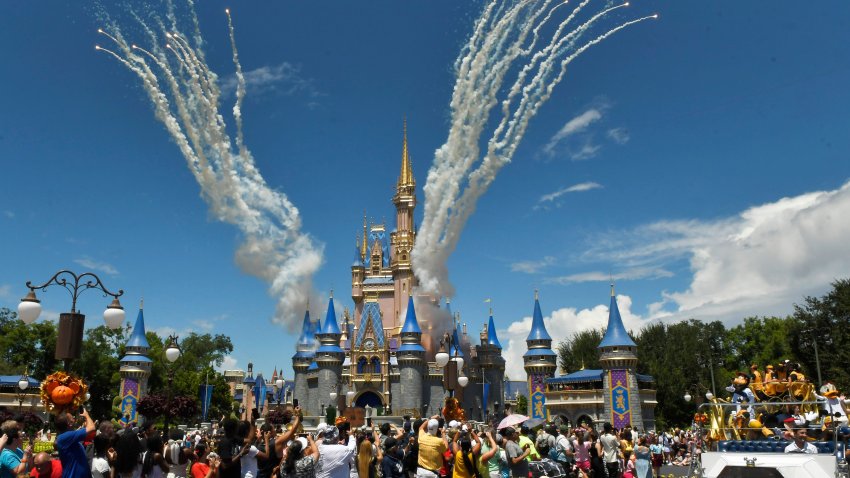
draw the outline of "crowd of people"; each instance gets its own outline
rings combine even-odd
[[[588,478],[646,478],[657,476],[662,463],[687,465],[691,437],[684,431],[660,435],[639,435],[630,429],[616,431],[606,423],[601,434],[591,428],[548,425],[536,432],[524,426],[495,429],[479,423],[446,421],[439,416],[413,420],[406,416],[402,427],[384,423],[376,427],[353,427],[343,418],[332,424],[320,424],[312,434],[302,428],[300,408],[283,413],[283,424],[264,423],[258,428],[254,422],[224,418],[209,431],[183,432],[174,428],[166,438],[150,422],[142,427],[129,426],[117,428],[109,420],[96,425],[84,409],[79,416],[68,413],[59,414],[55,420],[56,434],[52,436],[43,433],[24,444],[25,434],[20,424],[9,419],[0,426],[0,478],[14,478],[26,475],[36,478],[523,478],[564,474]],[[54,440],[54,453],[34,453],[32,443],[45,438]]]

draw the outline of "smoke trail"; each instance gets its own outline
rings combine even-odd
[[[147,23],[138,15],[131,13],[147,36],[147,49],[128,43],[116,22],[110,22],[108,31],[98,30],[115,45],[114,49],[96,47],[120,62],[139,78],[153,105],[156,118],[163,124],[184,157],[201,190],[201,195],[210,207],[210,213],[219,220],[236,226],[244,238],[235,255],[237,263],[243,271],[269,282],[269,294],[278,300],[273,320],[294,330],[300,323],[300,317],[312,294],[312,276],[322,262],[322,246],[302,230],[299,211],[284,194],[269,187],[257,168],[253,156],[244,142],[241,107],[246,91],[230,12],[226,11],[234,64],[239,85],[233,110],[236,140],[231,140],[225,119],[219,108],[221,96],[216,74],[206,64],[201,46],[203,42],[191,1],[188,2],[193,30],[191,44],[178,29],[178,21],[172,4],[169,0],[165,22],[157,16]],[[155,24],[158,30],[150,27],[148,23]]]
[[[557,10],[568,2],[521,0],[502,2],[495,0],[487,5],[475,23],[472,35],[455,62],[456,81],[450,105],[451,123],[447,141],[437,150],[424,188],[425,196],[424,214],[412,255],[414,269],[423,290],[441,296],[454,296],[454,289],[448,279],[446,261],[456,246],[463,228],[476,207],[477,201],[493,181],[501,168],[511,160],[531,120],[566,73],[567,66],[589,48],[625,27],[657,16],[646,16],[620,24],[583,43],[582,38],[613,11],[626,7],[628,3],[612,6],[606,4],[582,23],[572,27],[591,0],[583,0],[562,20],[553,25]],[[539,46],[539,41],[547,30],[553,31],[547,45]],[[513,83],[506,87],[506,78],[512,71],[517,72]],[[482,153],[481,138],[487,138],[486,148]],[[497,125],[486,128],[494,117]]]

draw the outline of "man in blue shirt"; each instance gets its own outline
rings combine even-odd
[[[25,451],[21,450],[22,440],[20,428],[17,422],[10,420],[3,423],[0,432],[6,439],[2,451],[0,451],[0,478],[14,478],[18,475],[26,472],[32,463],[32,449],[30,445]]]
[[[96,426],[84,407],[81,412],[81,416],[85,419],[85,426],[74,430],[76,420],[72,413],[62,412],[56,418],[55,423],[58,434],[55,443],[62,466],[62,478],[91,478],[91,471],[83,443],[87,434],[95,432]]]

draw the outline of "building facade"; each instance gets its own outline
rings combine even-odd
[[[152,361],[148,356],[150,348],[146,335],[142,302],[131,334],[126,344],[125,354],[120,363],[120,369],[121,383],[119,393],[120,400],[121,421],[126,424],[137,420],[137,403],[147,392],[148,379],[151,373]]]
[[[400,172],[392,199],[395,209],[395,228],[389,232],[386,224],[369,223],[364,215],[362,231],[358,233],[351,271],[351,309],[345,307],[338,318],[333,297],[329,299],[324,322],[312,321],[307,310],[292,362],[295,373],[294,395],[309,414],[318,415],[330,404],[338,408],[370,406],[381,414],[423,416],[442,408],[444,400],[443,371],[433,363],[441,337],[447,333],[453,338],[452,355],[462,356],[464,363],[462,372],[468,379],[467,387],[455,387],[451,392],[460,400],[469,418],[484,417],[493,412],[503,393],[504,362],[492,318],[480,335],[481,344],[473,345],[458,315],[453,315],[449,304],[428,296],[414,296],[417,281],[413,271],[411,255],[416,239],[414,215],[417,202],[416,187],[404,124]],[[452,317],[453,327],[449,330],[434,330],[433,325],[425,321],[421,324],[415,311],[424,307],[439,308],[441,314]]]
[[[608,322],[605,334],[599,345],[601,369],[582,369],[560,376],[546,378],[545,406],[550,417],[558,416],[563,421],[574,424],[585,423],[598,427],[605,422],[610,422],[616,428],[632,427],[643,431],[655,429],[654,409],[657,404],[653,377],[636,373],[637,363],[637,346],[626,331],[621,318],[612,283]]]

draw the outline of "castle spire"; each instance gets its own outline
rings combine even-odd
[[[487,336],[487,342],[489,345],[497,347],[501,349],[502,347],[497,336],[496,330],[492,313],[491,311],[487,328],[488,335]]]
[[[609,317],[605,335],[597,348],[612,347],[636,347],[635,343],[628,334],[624,326],[618,307],[612,283],[612,289],[611,302],[609,308]]]
[[[407,186],[415,186],[415,181],[413,175],[412,167],[409,154],[407,138],[406,117],[404,118],[403,135],[402,162],[401,167],[401,171],[398,182],[398,186],[399,188]]]
[[[363,224],[362,239],[360,247],[361,261],[366,262],[367,255],[368,233],[368,228],[366,211],[364,210],[363,220]]]

